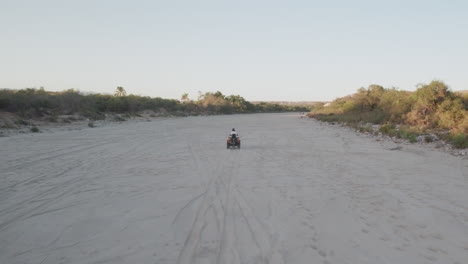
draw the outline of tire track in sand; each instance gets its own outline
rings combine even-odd
[[[207,185],[204,192],[202,193],[200,198],[195,197],[188,202],[191,204],[193,200],[202,198],[202,201],[196,212],[196,214],[188,235],[180,252],[177,263],[182,264],[192,263],[205,225],[205,220],[207,213],[212,206],[217,197],[218,198],[219,193],[216,188],[216,184],[221,178],[221,173],[224,168],[226,160],[228,156],[221,157],[221,161],[216,162],[217,165],[212,172],[201,166],[201,162],[197,157],[196,161],[197,169],[205,171],[205,175],[209,174],[211,179]],[[180,215],[180,210],[177,215]],[[186,208],[187,206],[182,207]]]
[[[183,211],[189,207],[197,200],[202,199],[201,203],[196,211],[194,219],[178,259],[178,264],[199,263],[203,257],[205,262],[211,259],[211,263],[249,263],[253,261],[257,263],[283,263],[282,258],[275,253],[278,243],[272,239],[269,230],[256,214],[255,209],[251,207],[243,194],[236,186],[235,179],[239,172],[241,155],[237,155],[238,151],[228,151],[229,155],[218,159],[210,159],[210,154],[201,149],[197,153],[204,154],[208,163],[214,162],[217,167],[213,170],[209,170],[210,166],[204,163],[192,152],[197,170],[205,175],[210,175],[210,181],[202,193],[194,197],[179,210],[173,222],[173,226]],[[209,232],[209,225],[216,225],[218,231],[216,248],[211,256],[207,256],[205,244],[203,240],[204,232]],[[246,231],[243,236],[236,233],[236,226]],[[247,250],[244,245],[252,245]],[[213,215],[209,214],[212,209]]]

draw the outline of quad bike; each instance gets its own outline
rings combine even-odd
[[[232,135],[228,137],[227,142],[227,149],[230,149],[231,147],[235,148],[236,146],[239,150],[241,146],[241,142],[239,137],[235,135]]]

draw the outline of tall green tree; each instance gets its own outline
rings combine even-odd
[[[127,94],[124,88],[120,86],[119,85],[116,89],[115,94],[114,92],[114,96],[120,96],[118,97],[126,96]]]

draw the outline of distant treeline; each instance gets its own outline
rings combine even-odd
[[[429,84],[420,85],[415,92],[402,91],[394,88],[385,88],[379,85],[371,85],[367,88],[362,88],[352,95],[337,99],[326,105],[322,104],[316,105],[314,111],[307,115],[324,121],[343,122],[350,124],[364,123],[385,124],[384,131],[391,135],[399,135],[396,129],[396,125],[413,133],[422,134],[426,132],[438,132],[449,131],[451,136],[457,138],[461,143],[460,147],[468,147],[468,94],[464,93],[451,92],[446,84],[440,81],[433,81]]]
[[[281,105],[296,106],[307,106],[311,107],[320,103],[323,103],[320,101],[251,101],[251,103],[255,104],[264,103],[277,104]]]
[[[85,94],[73,89],[60,92],[52,92],[42,89],[35,89],[31,88],[19,90],[12,90],[6,89],[0,90],[0,110],[15,113],[27,118],[32,118],[45,115],[80,114],[92,119],[99,119],[103,118],[105,113],[135,113],[145,110],[151,110],[155,112],[161,112],[178,115],[221,114],[246,113],[281,112],[306,112],[310,111],[310,107],[304,106],[289,106],[267,103],[253,104],[247,101],[242,97],[238,95],[225,96],[220,92],[200,94],[196,101],[188,100],[185,94],[185,100],[181,101],[172,99],[154,98],[143,96],[131,95],[127,95],[122,87],[118,87],[115,95],[97,94]]]

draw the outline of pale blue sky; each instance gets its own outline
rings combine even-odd
[[[71,88],[100,93],[112,93],[116,86],[123,86],[129,93],[178,99],[186,91],[193,100],[199,91],[221,91],[226,94],[239,94],[249,100],[329,100],[355,92],[360,87],[375,83],[407,90],[414,90],[416,84],[436,79],[444,81],[454,90],[468,90],[468,1],[397,0],[319,1],[294,0],[288,1],[213,1],[167,1],[65,0],[49,1],[0,0],[0,88],[44,87],[49,90],[62,90]]]

